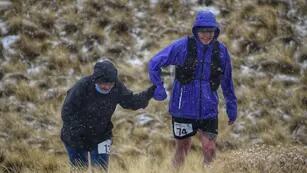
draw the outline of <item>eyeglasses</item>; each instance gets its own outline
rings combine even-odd
[[[203,32],[201,33],[208,32],[215,32],[216,30],[216,28],[198,28],[197,32]]]

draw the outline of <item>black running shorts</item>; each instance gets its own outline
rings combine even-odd
[[[188,119],[182,118],[172,117],[172,124],[174,137],[177,139],[182,139],[193,136],[197,133],[198,130],[200,130],[207,134],[208,135],[210,139],[215,139],[218,133],[218,119],[208,119],[200,120]]]

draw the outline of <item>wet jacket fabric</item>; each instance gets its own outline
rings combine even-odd
[[[173,85],[169,106],[169,111],[172,116],[191,119],[208,119],[217,118],[218,114],[218,104],[219,100],[217,92],[210,89],[210,67],[212,55],[213,41],[207,45],[202,44],[197,35],[197,27],[213,27],[217,28],[215,32],[214,39],[218,38],[220,30],[213,13],[206,11],[200,11],[197,15],[192,30],[193,34],[196,40],[197,52],[197,62],[194,80],[186,85],[182,84],[175,79]],[[160,76],[161,72],[161,68],[171,65],[183,65],[187,56],[188,39],[186,36],[175,41],[159,52],[150,60],[148,67],[150,80],[160,89],[163,87],[163,82]],[[232,78],[232,73],[231,60],[227,48],[220,42],[219,46],[220,52],[220,61],[223,72],[221,82],[221,86],[226,104],[226,110],[229,120],[234,121],[237,116],[237,100],[235,94]]]
[[[63,105],[61,114],[63,122],[63,126],[61,132],[61,140],[68,146],[77,149],[87,149],[89,150],[99,143],[112,136],[112,130],[113,126],[111,120],[112,115],[116,108],[117,104],[121,105],[123,108],[135,110],[146,107],[150,98],[152,97],[155,87],[153,86],[142,92],[134,95],[133,92],[126,88],[122,81],[116,80],[115,84],[111,91],[107,94],[102,94],[96,91],[95,86],[95,80],[103,70],[100,71],[96,69],[93,75],[85,77],[80,80],[70,89],[68,91]]]

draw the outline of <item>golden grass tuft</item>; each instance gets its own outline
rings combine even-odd
[[[48,30],[52,31],[54,28],[55,23],[57,18],[55,12],[49,9],[45,9],[39,10],[37,8],[37,12],[33,14],[37,19],[37,20],[41,27],[47,30]]]
[[[12,154],[8,156],[0,166],[1,170],[4,172],[23,172],[27,173],[34,172],[69,172],[69,166],[66,164],[61,163],[61,160],[57,159],[56,158],[54,154],[48,153],[48,157],[46,157],[46,153],[42,153],[42,152],[36,149],[28,149],[24,148],[24,151],[19,153],[18,155],[16,154]],[[28,146],[24,146],[22,147],[26,147]]]
[[[20,16],[14,16],[10,18],[9,17],[8,23],[9,29],[9,33],[12,34],[18,34],[18,32],[20,32],[22,28],[22,21],[24,19]]]
[[[9,62],[3,63],[1,65],[1,70],[4,74],[9,73],[14,73],[19,72],[24,73],[26,71],[27,67],[28,67],[26,63],[22,62],[19,58],[20,57],[16,57],[12,58]]]
[[[307,9],[307,2],[303,0],[298,0],[294,3],[300,8],[298,8],[298,12],[302,15],[307,15],[307,11],[306,13]]]
[[[27,101],[30,102],[35,102],[39,101],[39,96],[40,90],[37,88],[33,88],[33,87],[29,85],[28,81],[22,80],[20,81],[19,81],[14,85],[8,85],[6,89],[7,91],[13,95],[15,95],[18,99],[19,100],[23,102]]]
[[[239,151],[234,151],[227,155],[225,159],[226,163],[224,169],[225,169],[231,172],[262,172],[289,172],[302,173],[306,171],[306,167],[303,166],[305,161],[304,160],[306,157],[306,153],[302,152],[302,149],[296,148],[291,146],[287,147],[282,147],[279,145],[275,147],[270,146],[266,145],[253,145],[248,148],[237,150]]]
[[[83,21],[83,14],[78,15],[78,10],[75,9],[77,8],[70,7],[66,7],[66,9],[64,10],[59,11],[57,14],[61,16],[61,17],[56,20],[55,25],[59,25],[57,26],[64,30],[62,30],[59,32],[64,31],[68,34],[72,34],[79,30],[79,27],[82,27],[84,22]]]
[[[259,51],[263,48],[265,43],[269,42],[273,38],[277,35],[278,22],[277,13],[275,9],[269,6],[256,6],[253,4],[248,3],[242,6],[238,13],[232,13],[230,20],[233,22],[227,22],[225,30],[226,34],[233,40],[239,39],[238,45],[239,44],[240,49],[247,53],[252,52]],[[240,51],[235,51],[238,52]]]
[[[70,51],[67,47],[60,45],[55,47],[51,50],[48,50],[47,54],[45,58],[47,59],[48,63],[48,68],[55,71],[63,73],[63,72],[67,72],[72,71],[69,73],[75,73],[80,72],[81,68],[80,63],[80,57],[70,53]]]
[[[27,59],[32,60],[34,59],[41,54],[42,48],[42,44],[25,35],[22,35],[20,40],[17,43],[17,47],[20,48],[21,54]]]
[[[93,39],[97,41],[97,42],[101,44],[102,42],[103,44],[103,41],[105,33],[101,27],[99,26],[97,21],[88,21],[90,22],[86,23],[84,29],[83,27],[83,32],[84,36],[88,38],[89,39]]]

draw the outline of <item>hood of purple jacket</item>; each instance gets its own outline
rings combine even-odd
[[[196,31],[198,27],[215,27],[216,29],[214,38],[217,39],[219,35],[220,31],[220,29],[215,16],[212,12],[208,11],[199,11],[196,16],[195,19],[192,29],[193,35],[197,38],[198,38],[197,33],[197,31]]]

